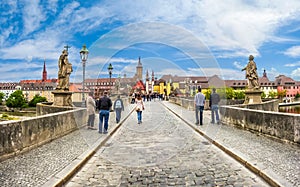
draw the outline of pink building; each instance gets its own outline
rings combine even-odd
[[[294,98],[298,92],[299,94],[300,92],[300,82],[296,81],[295,81],[291,78],[284,75],[280,75],[276,77],[275,76],[275,83],[277,86],[277,88],[278,92],[286,90],[286,97],[289,98]]]

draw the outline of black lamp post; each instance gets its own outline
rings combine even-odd
[[[82,60],[83,70],[83,75],[82,90],[82,107],[85,107],[85,94],[84,96],[85,92],[84,94],[85,90],[85,69],[86,63],[88,56],[89,52],[88,49],[87,49],[85,44],[84,44],[80,52],[81,60]]]
[[[109,83],[109,91],[110,89],[109,94],[111,94],[111,80],[112,72],[113,68],[111,62],[108,67],[109,77],[110,78]]]

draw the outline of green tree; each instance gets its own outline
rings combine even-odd
[[[235,91],[234,92],[234,98],[239,99],[245,99],[245,92],[241,90],[237,90]]]
[[[209,100],[210,98],[211,93],[211,89],[209,89],[205,91],[204,92],[203,94],[205,95],[206,100]]]
[[[3,99],[5,95],[3,92],[0,92],[0,106],[2,103]]]
[[[218,89],[217,93],[219,94],[221,99],[231,99],[235,97],[234,89],[229,87],[225,87],[227,88]]]
[[[47,101],[46,97],[38,96],[40,95],[35,95],[33,99],[29,102],[29,106],[31,107],[35,107],[37,103],[43,102],[47,102]]]
[[[265,92],[262,92],[261,94],[261,98],[264,98],[262,99],[266,98],[266,96]]]
[[[6,106],[8,107],[17,108],[21,107],[19,108],[25,108],[26,106],[26,101],[21,90],[16,90],[18,91],[13,92],[6,101]]]
[[[273,91],[270,91],[268,95],[269,98],[277,98],[277,92]]]
[[[282,90],[277,92],[277,96],[281,99],[286,96],[287,90]]]

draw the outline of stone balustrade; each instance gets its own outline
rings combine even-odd
[[[60,137],[65,135],[79,128],[85,124],[87,119],[86,108],[70,108],[66,109],[55,107],[48,105],[39,104],[37,107],[37,117],[34,117],[23,120],[11,121],[5,121],[0,123],[0,161],[20,153],[24,152]]]
[[[228,125],[232,125],[249,130],[257,131],[257,132],[269,135],[283,140],[300,144],[300,114],[278,113],[278,100],[274,100],[268,101],[258,104],[241,104],[230,106],[229,107],[228,103],[234,103],[234,100],[221,100],[220,105],[221,122]],[[187,109],[194,110],[194,103],[192,99],[189,99],[177,97],[170,97],[169,101],[177,104]],[[209,109],[208,104],[210,102],[206,101],[205,109]],[[235,103],[241,103],[238,99]]]

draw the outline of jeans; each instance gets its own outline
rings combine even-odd
[[[109,114],[109,110],[100,110],[99,115],[99,132],[102,132],[103,118],[104,120],[104,132],[108,130],[108,126]]]
[[[195,108],[196,122],[198,125],[199,123],[199,110],[200,112],[200,125],[203,125],[203,114],[204,106],[196,106]]]
[[[219,122],[219,116],[218,109],[218,105],[212,105],[211,108],[211,115],[212,121],[210,122],[215,123],[215,114],[216,116],[216,122]]]
[[[142,120],[142,111],[137,111],[137,116],[139,124]]]
[[[87,126],[90,127],[94,127],[94,124],[95,114],[92,114],[88,116],[88,122]]]
[[[121,114],[122,108],[117,108],[115,109],[116,117],[116,122],[119,123],[121,118]]]

